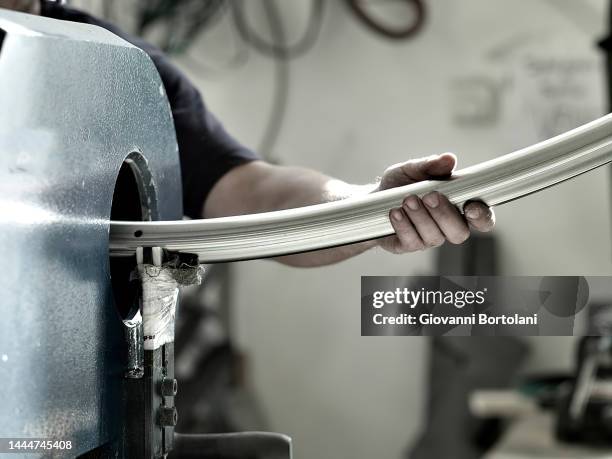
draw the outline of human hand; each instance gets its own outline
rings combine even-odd
[[[398,254],[423,250],[427,248],[440,246],[447,240],[453,244],[462,244],[470,235],[470,230],[485,232],[491,231],[495,224],[495,216],[492,210],[481,202],[471,202],[465,205],[463,214],[442,194],[434,191],[424,195],[422,199],[415,195],[408,196],[403,200],[402,207],[391,209],[389,217],[396,234],[379,239],[379,245],[387,251]],[[407,185],[425,180],[449,178],[456,165],[457,159],[452,153],[412,160],[389,167],[384,173],[376,191]]]

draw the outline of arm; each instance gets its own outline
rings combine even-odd
[[[457,159],[452,155],[444,155],[411,161],[392,166],[385,171],[379,183],[370,185],[352,185],[310,169],[274,165],[259,161],[253,161],[231,170],[220,179],[211,190],[204,206],[204,216],[208,218],[255,213],[298,207],[337,200],[430,179],[448,177],[454,168]],[[397,233],[382,239],[311,252],[280,257],[276,260],[294,266],[318,266],[337,262],[356,255],[377,245],[393,253],[411,252],[441,245],[445,241],[458,244],[466,240],[471,228],[481,231],[489,231],[495,225],[492,211],[480,203],[471,203],[465,208],[466,218],[443,196],[437,193],[432,193],[420,199],[415,196],[407,196],[401,208],[392,209],[390,215],[391,223]]]

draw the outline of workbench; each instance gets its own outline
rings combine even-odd
[[[486,459],[560,459],[564,458],[579,459],[612,459],[612,449],[596,449],[559,442],[554,435],[554,418],[551,412],[542,412],[520,418],[512,423],[507,432],[497,446],[483,458]]]

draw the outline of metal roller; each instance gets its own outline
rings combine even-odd
[[[394,233],[389,218],[389,209],[400,206],[406,195],[415,194],[421,196],[435,189],[449,197],[451,202],[461,208],[469,200],[479,200],[490,206],[500,205],[544,189],[587,172],[612,161],[612,115],[607,115],[594,121],[550,139],[486,162],[458,171],[448,181],[426,181],[345,200],[299,208],[259,214],[187,221],[125,222],[111,222],[110,249],[112,255],[130,255],[139,246],[159,246],[175,251],[199,254],[201,262],[220,262],[277,256],[337,246],[381,237]]]

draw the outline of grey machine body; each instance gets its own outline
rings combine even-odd
[[[177,220],[183,216],[178,151],[170,108],[158,72],[146,53],[101,28],[32,16],[0,9],[0,238],[0,381],[0,437],[70,439],[73,448],[66,456],[75,456],[119,440],[123,426],[120,398],[127,344],[122,320],[114,304],[109,271],[109,223],[115,183],[125,158],[139,187],[135,196],[146,220]]]

